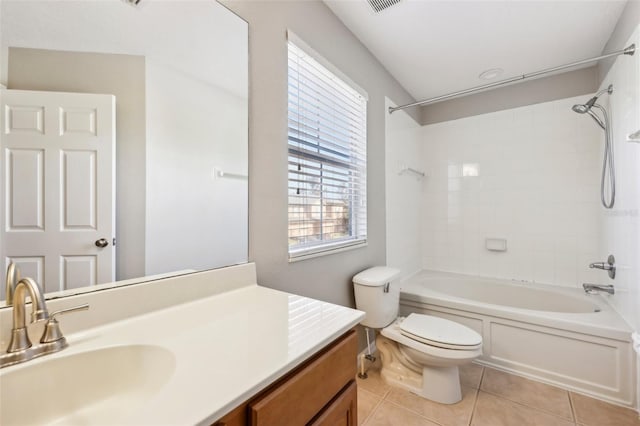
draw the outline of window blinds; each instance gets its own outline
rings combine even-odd
[[[366,242],[366,98],[302,49],[290,39],[288,45],[288,227],[290,259]]]

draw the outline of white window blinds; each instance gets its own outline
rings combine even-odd
[[[366,193],[366,97],[312,57],[300,47],[301,42],[294,43],[290,36],[288,46],[288,231],[290,259],[312,255],[366,242],[367,226]]]

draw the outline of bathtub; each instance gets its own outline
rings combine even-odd
[[[635,359],[631,340],[632,329],[610,306],[601,295],[586,295],[581,289],[518,282],[431,271],[422,271],[401,283],[400,314],[405,315],[414,312],[443,317],[466,325],[483,335],[483,356],[479,359],[479,363],[581,393],[624,406],[635,407]]]

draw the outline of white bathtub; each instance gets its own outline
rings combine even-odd
[[[450,319],[466,325],[483,335],[483,355],[478,362],[625,406],[635,407],[635,361],[631,341],[632,329],[610,306],[602,296],[585,294],[582,289],[521,283],[456,274],[430,271],[422,271],[401,284],[400,308],[403,315],[413,312],[425,313]]]

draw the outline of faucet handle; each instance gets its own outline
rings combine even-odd
[[[54,312],[49,315],[49,320],[46,322],[43,334],[40,340],[40,343],[50,343],[58,341],[64,338],[60,329],[59,324],[55,317],[59,315],[90,309],[88,304],[83,304],[78,306],[60,310]]]
[[[609,255],[607,261],[608,262],[594,262],[589,265],[589,268],[594,269],[599,269],[607,271],[610,278],[614,280],[616,273],[616,269],[615,258],[613,255]]]

